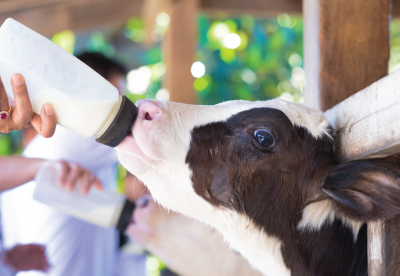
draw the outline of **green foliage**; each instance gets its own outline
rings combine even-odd
[[[199,32],[199,41],[197,59],[206,65],[206,75],[194,81],[194,87],[197,91],[200,104],[213,104],[223,101],[235,99],[256,100],[263,100],[278,97],[285,93],[285,97],[293,100],[302,101],[302,93],[304,81],[304,72],[302,71],[303,35],[302,27],[303,23],[301,17],[296,17],[281,13],[277,18],[263,19],[256,19],[250,15],[244,15],[240,17],[227,19],[210,18],[202,13],[198,18]],[[233,49],[229,48],[225,41],[225,36],[232,33],[237,34],[240,38],[240,45]],[[293,69],[297,73],[293,81]]]
[[[125,179],[127,175],[127,171],[123,166],[119,165],[118,164],[116,172],[117,176],[117,192],[121,194],[124,194],[125,188]]]
[[[90,52],[98,52],[102,53],[106,56],[109,57],[113,57],[115,54],[115,50],[114,46],[107,41],[104,36],[100,31],[96,31],[91,33],[90,39],[87,44],[87,51]]]
[[[74,53],[75,41],[75,33],[70,30],[65,30],[61,32],[54,35],[51,40],[56,44],[65,50],[72,54]]]
[[[389,73],[391,73],[396,70],[400,68],[400,19],[393,19],[390,26],[391,44],[391,48],[389,64]]]
[[[124,31],[124,35],[129,39],[130,39],[135,42],[141,42],[145,39],[146,33],[144,23],[142,19],[136,16],[131,18],[127,21]]]
[[[0,136],[0,156],[16,155],[21,154],[22,150],[22,135],[21,137],[22,132],[20,131],[13,131],[13,132],[6,134],[2,133]]]

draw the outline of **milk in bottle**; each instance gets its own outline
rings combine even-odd
[[[0,75],[9,97],[14,98],[9,80],[12,74],[19,73],[24,76],[34,112],[38,114],[45,103],[52,104],[59,124],[86,137],[95,136],[98,142],[114,147],[119,144],[129,131],[135,119],[137,112],[136,106],[125,97],[119,96],[117,88],[111,84],[88,66],[60,47],[49,40],[13,19],[7,19],[0,29]]]

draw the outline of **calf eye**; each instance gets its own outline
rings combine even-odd
[[[275,145],[275,141],[274,138],[271,133],[267,130],[263,129],[259,129],[254,132],[254,136],[257,142],[261,145],[265,147],[270,147]]]

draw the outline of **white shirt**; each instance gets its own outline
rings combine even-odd
[[[11,276],[15,275],[15,274],[10,267],[6,266],[0,259],[0,275],[3,276]],[[0,253],[1,255],[3,250],[2,241],[2,236],[0,231]],[[0,212],[0,216],[1,218],[1,214]],[[0,226],[1,228],[1,224],[0,222]]]
[[[5,192],[1,195],[2,224],[5,248],[10,248],[17,244],[23,244],[36,243],[45,245],[47,254],[51,268],[47,274],[33,271],[27,272],[21,272],[16,275],[21,276],[47,275],[56,276],[112,276],[117,252],[117,234],[115,229],[105,229],[74,218],[47,206],[32,199],[36,182],[32,181],[13,190]],[[98,176],[105,189],[111,190],[115,189],[115,167],[116,157],[112,148],[96,143],[94,138],[86,138],[57,125],[55,136],[47,139],[37,135],[22,154],[26,157],[42,158],[52,160],[63,160],[75,162],[88,169]]]

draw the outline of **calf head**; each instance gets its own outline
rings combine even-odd
[[[355,237],[363,221],[390,217],[400,212],[400,183],[395,167],[382,165],[379,161],[364,161],[338,165],[333,154],[333,140],[328,122],[321,112],[293,103],[277,100],[258,102],[232,101],[213,106],[198,106],[159,101],[144,100],[138,102],[139,113],[131,134],[117,148],[118,159],[132,173],[147,185],[155,200],[165,207],[210,224],[221,231],[232,247],[239,251],[257,268],[267,275],[290,275],[293,270],[310,269],[310,256],[299,265],[300,254],[305,255],[301,244],[307,244],[309,238],[304,232],[317,231],[338,219],[351,228]]]

